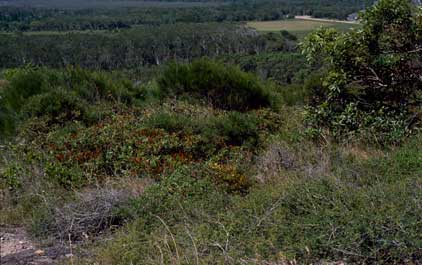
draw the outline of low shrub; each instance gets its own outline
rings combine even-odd
[[[205,179],[194,178],[199,172],[192,170],[179,172],[148,189],[141,198],[134,200],[124,209],[128,218],[134,221],[101,250],[95,260],[100,263],[107,261],[114,264],[147,263],[158,264],[162,261],[183,260],[198,264],[222,263],[235,264],[239,261],[261,261],[265,264],[285,264],[294,263],[305,264],[342,262],[353,264],[388,264],[417,263],[420,258],[420,235],[419,207],[421,198],[419,177],[421,157],[417,149],[420,137],[385,156],[347,163],[337,163],[336,167],[343,167],[347,174],[314,176],[313,178],[285,177],[281,182],[255,186],[247,194],[227,196]],[[399,168],[404,168],[403,175]]]
[[[1,93],[0,96],[0,137],[10,136],[13,132],[15,128],[15,122],[16,118],[13,112],[8,108],[6,106],[4,102],[1,98]],[[2,142],[3,138],[2,140],[1,139],[0,142]]]
[[[203,128],[202,134],[213,143],[217,144],[222,141],[225,145],[233,145],[238,146],[243,145],[256,146],[258,143],[259,125],[258,118],[251,114],[244,114],[237,112],[230,112],[225,115],[218,117],[212,118],[209,122],[205,128]]]
[[[0,133],[4,135],[7,133],[13,134],[15,128],[24,121],[31,117],[35,116],[39,117],[44,116],[54,117],[55,122],[61,123],[72,120],[77,120],[85,122],[93,118],[93,114],[88,111],[92,106],[108,102],[115,104],[119,107],[119,104],[130,105],[137,103],[142,99],[142,89],[133,85],[130,81],[122,77],[112,74],[101,72],[92,72],[76,67],[69,67],[63,70],[55,70],[39,67],[26,66],[28,67],[8,70],[3,74],[7,80],[2,86],[0,90]]]
[[[11,110],[18,111],[25,105],[27,99],[35,95],[45,92],[49,90],[49,88],[46,83],[47,75],[41,70],[37,70],[36,68],[29,67],[25,68],[19,69],[14,69],[6,71],[5,76],[8,81],[7,85],[2,89],[2,95],[4,102],[3,102],[6,106],[10,107]]]
[[[52,91],[34,96],[28,99],[26,103],[21,111],[21,115],[25,116],[29,118],[34,117],[48,116],[52,120],[59,123],[68,121],[79,120],[83,121],[87,119],[87,109],[88,104],[78,97],[75,94],[62,89],[57,89]]]
[[[213,114],[206,117],[199,117],[189,116],[185,114],[181,114],[164,112],[160,112],[151,116],[145,121],[145,125],[151,128],[159,128],[171,133],[178,132],[176,133],[193,134],[198,135],[203,139],[204,145],[208,146],[210,150],[227,146],[240,146],[245,145],[249,147],[257,146],[259,141],[259,133],[265,129],[260,130],[259,125],[260,125],[259,118],[256,114],[252,113],[229,112],[216,115]],[[264,121],[261,125],[264,125]]]
[[[254,75],[242,72],[237,68],[232,66],[228,66],[206,59],[201,59],[195,61],[190,64],[181,64],[173,63],[169,64],[162,75],[158,80],[158,84],[162,92],[167,97],[184,95],[197,98],[207,102],[218,108],[229,110],[243,111],[271,106],[271,98],[263,83]]]
[[[404,110],[397,110],[386,107],[380,107],[378,110],[366,111],[359,110],[358,103],[349,103],[342,112],[338,111],[335,113],[326,105],[322,105],[318,108],[311,107],[307,109],[305,121],[308,127],[306,133],[311,136],[317,138],[323,135],[323,128],[329,129],[331,136],[338,140],[347,141],[361,141],[370,144],[382,145],[397,144],[402,141],[413,132],[420,129],[411,127],[413,123],[418,123],[420,118],[416,115],[411,115]]]

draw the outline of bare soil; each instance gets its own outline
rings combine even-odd
[[[35,243],[30,239],[24,228],[20,227],[14,228],[10,228],[0,227],[0,265],[47,265],[56,264],[59,258],[63,257],[63,250],[52,248],[41,249],[37,248]]]

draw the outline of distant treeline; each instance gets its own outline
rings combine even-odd
[[[211,22],[234,21],[267,20],[275,20],[282,19],[289,15],[310,15],[318,17],[325,17],[343,19],[349,14],[370,6],[374,0],[278,0],[256,1],[238,0],[220,5],[188,6],[169,1],[167,6],[164,1],[160,1],[163,5],[154,7],[148,6],[141,8],[125,8],[122,3],[122,7],[110,8],[84,8],[76,9],[54,8],[33,8],[29,3],[27,7],[5,6],[0,8],[0,31],[44,31],[99,30],[127,28],[137,25],[148,25],[171,24],[182,22]]]
[[[74,33],[58,33],[44,34],[32,33],[18,34],[10,33],[0,34],[0,66],[4,68],[15,67],[27,64],[42,65],[53,67],[62,67],[70,64],[92,69],[128,69],[141,66],[158,65],[170,60],[187,61],[203,56],[214,57],[230,54],[256,54],[269,50],[286,50],[291,49],[291,44],[284,42],[280,39],[270,40],[264,35],[260,35],[244,26],[224,23],[208,23],[204,24],[182,24],[155,26],[141,26],[137,28],[114,32]]]

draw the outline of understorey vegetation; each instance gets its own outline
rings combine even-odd
[[[170,43],[157,47],[150,55],[166,56],[145,80],[122,63],[123,68],[76,66],[78,63],[52,67],[49,63],[17,65],[0,72],[0,226],[24,226],[40,249],[54,246],[73,255],[62,256],[61,264],[418,264],[422,259],[421,223],[422,187],[421,119],[421,11],[405,0],[382,0],[363,14],[362,29],[341,33],[329,29],[315,31],[298,44],[298,39],[286,32],[252,34],[264,48],[258,51],[244,51],[201,57],[200,54],[187,58],[184,51],[188,50],[183,41],[178,50]],[[211,47],[213,43],[192,44],[192,50]],[[177,51],[177,57],[158,47],[171,47]]]

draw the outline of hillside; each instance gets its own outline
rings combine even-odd
[[[214,2],[208,7],[161,7],[127,10],[82,9],[78,10],[8,7],[12,18],[2,14],[3,31],[0,35],[0,225],[1,264],[81,264],[251,264],[261,265],[334,264],[420,264],[422,260],[422,133],[422,11],[406,0],[382,0],[364,12],[357,28],[345,28],[327,23],[322,27],[293,29],[292,20],[259,21],[251,15],[249,24],[229,19],[205,21],[198,14],[219,12],[234,3]],[[126,18],[127,27],[113,25],[115,17]],[[269,24],[283,27],[267,31],[257,28]],[[175,14],[186,21],[170,21]],[[26,26],[19,31],[7,29]],[[155,8],[170,12],[161,14]],[[343,1],[358,6],[359,2]],[[267,11],[253,15],[265,16]]]

